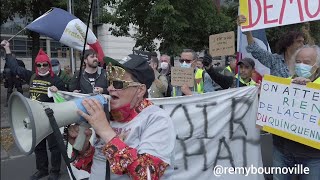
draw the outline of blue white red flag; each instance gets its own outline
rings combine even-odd
[[[252,58],[255,62],[255,70],[252,76],[252,79],[256,82],[262,81],[262,76],[263,78],[264,74],[270,74],[270,69],[265,66],[262,64],[249,53],[246,51],[246,47],[248,44],[247,39],[245,34],[241,33],[241,31],[239,27],[238,30],[240,33],[238,31],[238,42],[241,42],[239,43],[238,44],[238,52],[240,52],[240,57],[243,58],[247,58],[245,57]],[[267,40],[266,34],[264,29],[262,29],[258,30],[252,31],[252,35],[253,35],[255,41],[259,46],[267,51],[271,52],[270,47]]]
[[[38,18],[25,27],[30,30],[49,37],[60,42],[61,43],[72,48],[82,51],[84,43],[87,26],[78,18],[66,11],[62,9],[58,8],[52,8],[52,9]],[[99,61],[103,62],[104,53],[100,44],[93,32],[89,28],[88,32],[86,49],[91,48],[97,52]]]

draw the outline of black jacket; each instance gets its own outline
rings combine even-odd
[[[231,76],[226,76],[221,74],[211,66],[208,70],[207,68],[206,71],[209,75],[213,81],[220,85],[223,89],[227,89],[231,87],[236,87],[236,78]],[[239,87],[247,86],[248,85],[241,83],[239,80]]]
[[[52,86],[56,86],[59,90],[65,90],[65,85],[60,78],[55,75],[52,78],[49,73],[47,76],[37,76],[32,74],[35,74],[31,71],[19,66],[17,60],[11,54],[7,54],[6,57],[6,62],[7,66],[11,69],[12,74],[17,75],[22,79],[29,83],[30,85],[30,94],[31,98],[39,101],[46,102],[53,102],[53,98],[48,98],[47,93],[48,87]]]
[[[69,90],[72,91],[77,90],[81,90],[80,94],[81,93],[88,94],[93,93],[93,88],[89,80],[87,75],[83,69],[81,76],[80,83],[80,89],[76,87],[79,79],[79,71],[76,72],[70,82],[69,86]],[[99,87],[103,88],[103,94],[108,94],[107,87],[108,89],[108,82],[107,77],[106,70],[101,68],[102,67],[98,67],[97,74],[95,80],[95,87]]]

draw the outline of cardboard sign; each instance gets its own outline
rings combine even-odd
[[[265,75],[261,87],[260,101],[259,101],[256,125],[262,126],[263,130],[294,141],[310,146],[317,149],[320,149],[320,84],[309,83],[305,86],[302,85],[292,84],[290,79],[281,78],[268,75]]]
[[[247,23],[242,25],[242,31],[248,31],[286,25],[290,24],[294,24],[311,21],[315,21],[320,19],[320,0],[240,0],[240,14],[244,15],[247,19]]]
[[[228,32],[214,35],[209,36],[209,53],[213,56],[214,56],[233,55],[235,52],[235,36],[233,30],[232,32]]]
[[[182,85],[186,84],[190,87],[193,87],[194,85],[194,69],[192,68],[187,68],[173,67],[171,71],[171,82],[172,86],[184,86]]]

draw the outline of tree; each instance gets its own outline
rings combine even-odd
[[[1,0],[1,17],[0,19],[1,25],[9,20],[13,20],[14,17],[18,16],[22,18],[26,18],[28,24],[46,12],[53,7],[58,7],[63,9],[67,9],[67,4],[68,0],[61,1],[59,0],[5,0],[7,1]],[[77,17],[81,19],[85,19],[89,12],[89,0],[77,0],[75,4],[74,13]],[[35,32],[28,31],[27,33],[32,39],[32,64],[34,64],[34,61],[40,48],[40,35]],[[83,21],[86,22],[87,20]],[[34,68],[34,66],[31,67]]]
[[[208,48],[209,35],[233,30],[232,27],[233,25],[232,18],[226,16],[222,13],[218,13],[214,5],[212,0],[187,0],[183,1],[177,0],[128,0],[124,1],[108,0],[103,0],[101,6],[107,6],[111,8],[105,10],[104,14],[101,21],[105,23],[110,23],[116,26],[111,29],[113,35],[120,36],[130,36],[136,39],[136,43],[135,47],[140,47],[141,50],[146,50],[151,51],[156,49],[156,45],[154,43],[154,39],[158,39],[161,43],[159,49],[162,53],[166,53],[172,55],[176,55],[180,53],[183,48],[191,48],[197,51]],[[133,24],[135,28],[135,34],[129,34],[130,27]]]

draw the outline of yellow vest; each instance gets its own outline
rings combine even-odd
[[[202,76],[204,71],[203,69],[198,69],[195,74],[195,88],[194,86],[195,90],[194,88],[195,92],[201,93],[200,94],[204,92],[204,86],[203,81],[204,83],[203,78]]]
[[[229,71],[232,72],[231,68],[232,67],[228,66],[224,69]]]
[[[256,82],[251,79],[250,82],[247,83],[245,82],[244,81],[240,76],[239,80],[241,83],[246,85],[247,86],[252,86],[256,85]],[[235,77],[236,78],[238,79],[238,74],[236,74]]]

